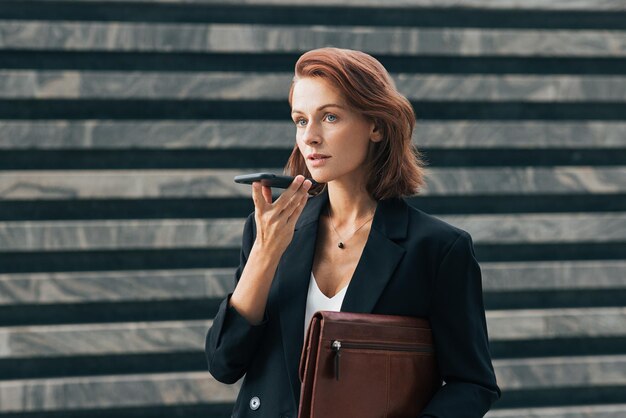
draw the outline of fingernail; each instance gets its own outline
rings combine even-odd
[[[307,188],[308,189],[312,184],[312,182],[311,181],[307,179],[308,180],[304,181],[303,186]]]

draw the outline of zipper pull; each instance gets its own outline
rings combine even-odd
[[[341,342],[335,339],[332,343],[331,347],[334,352],[335,352],[334,363],[334,371],[335,377],[338,382],[339,378],[339,362],[340,356]]]

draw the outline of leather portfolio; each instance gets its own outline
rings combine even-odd
[[[429,323],[426,319],[402,316],[325,311],[318,311],[313,315],[307,331],[299,365],[299,377],[302,382],[298,418],[417,418],[435,393],[442,385],[436,362],[432,335]]]

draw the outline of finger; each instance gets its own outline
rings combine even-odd
[[[302,196],[301,200],[298,201],[298,204],[293,204],[293,211],[288,218],[287,222],[288,228],[294,228],[296,223],[304,209],[305,206],[308,200],[308,194],[304,195],[306,196]]]
[[[264,197],[266,202],[269,204],[271,204],[273,199],[272,194],[271,187],[266,186],[262,186],[262,193]]]
[[[261,183],[257,181],[252,183],[252,196],[255,207],[258,213],[264,213],[266,206],[267,203],[262,193],[262,187]]]
[[[273,204],[278,207],[282,210],[288,205],[290,200],[296,193],[300,188],[304,180],[305,179],[303,175],[297,175],[293,181],[290,185],[279,197]]]
[[[305,205],[308,200],[308,191],[311,186],[311,181],[306,180],[296,194],[291,200],[288,209],[285,210],[290,218],[294,214],[300,215],[297,213],[302,211]]]

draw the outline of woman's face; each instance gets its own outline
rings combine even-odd
[[[296,141],[299,149],[314,180],[324,183],[339,179],[358,184],[365,179],[364,167],[370,143],[380,141],[380,135],[373,122],[369,122],[358,112],[350,108],[338,90],[324,79],[308,77],[299,79],[294,86],[292,97],[292,118],[296,126]],[[328,157],[321,159],[310,159],[311,155],[317,153]]]

